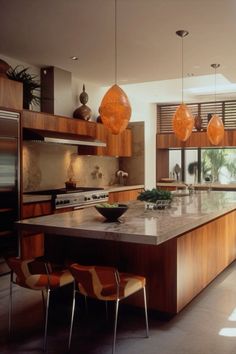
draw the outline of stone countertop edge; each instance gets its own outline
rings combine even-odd
[[[234,190],[234,188],[236,192],[236,183],[229,184],[213,183],[193,183],[192,186],[197,189],[199,188],[200,190],[201,188],[208,189],[209,187],[213,189],[215,189],[214,188],[222,190]],[[177,182],[177,181],[175,182],[159,182],[155,185],[158,187],[169,187],[186,188],[186,184],[182,182]],[[189,186],[192,183],[188,183]]]
[[[135,185],[129,186],[125,185],[123,186],[115,185],[113,186],[105,186],[104,189],[105,190],[109,192],[128,191],[127,190],[143,189],[144,187],[144,185]]]
[[[51,201],[51,196],[49,195],[27,195],[23,194],[23,204],[37,203],[38,202]]]
[[[236,209],[236,194],[233,192],[215,192],[199,192],[194,195],[197,197],[182,197],[169,209],[157,211],[145,211],[143,202],[129,202],[130,207],[126,213],[120,218],[120,222],[114,222],[112,223],[104,222],[104,218],[99,215],[95,209],[89,208],[89,211],[75,211],[23,220],[16,223],[18,229],[44,232],[59,235],[118,241],[150,245],[158,245],[175,237],[179,236],[205,224]],[[199,213],[199,206],[201,211]],[[193,198],[191,202],[190,198]]]
[[[51,200],[51,196],[49,195],[31,195],[23,194],[23,204],[32,203],[42,202]],[[105,186],[104,189],[105,190],[109,192],[114,192],[131,190],[138,189],[143,189],[144,187],[144,185],[133,185],[131,186]]]

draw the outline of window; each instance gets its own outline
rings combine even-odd
[[[218,149],[212,148],[210,149],[189,149],[169,150],[169,167],[170,177],[176,178],[176,180],[183,181],[189,184],[198,183],[209,181],[225,184],[236,183],[236,148]],[[176,165],[179,165],[180,171],[178,175],[180,179],[177,179],[176,169]]]
[[[169,172],[170,178],[174,178],[179,181],[183,180],[182,179],[182,173],[181,175],[182,165],[181,161],[182,159],[182,154],[181,150],[177,150],[169,150]]]
[[[202,180],[204,181],[207,179],[213,182],[218,182],[223,184],[234,183],[236,182],[236,148],[230,149],[201,149],[201,170]]]

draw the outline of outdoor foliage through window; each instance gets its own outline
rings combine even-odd
[[[236,149],[207,149],[202,151],[202,160],[201,169],[203,181],[209,178],[213,182],[227,183],[231,183],[236,181]]]

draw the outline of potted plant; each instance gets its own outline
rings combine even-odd
[[[146,203],[146,208],[149,209],[163,209],[169,206],[170,206],[172,199],[172,195],[170,191],[156,188],[151,189],[153,190],[145,190],[139,194],[137,198],[138,200],[147,202]]]
[[[40,104],[40,98],[37,94],[40,88],[40,84],[38,80],[37,79],[37,75],[31,75],[28,71],[29,68],[25,68],[20,66],[21,65],[18,65],[14,68],[10,67],[6,73],[8,78],[15,81],[22,82],[23,86],[23,108],[25,109],[29,109],[29,105],[32,103],[38,105]]]

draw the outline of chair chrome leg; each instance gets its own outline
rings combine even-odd
[[[88,296],[84,295],[84,299],[85,305],[86,314],[88,317],[88,304],[87,297]]]
[[[108,322],[108,303],[109,302],[105,301],[106,315],[106,319]]]
[[[43,348],[44,352],[46,351],[47,341],[47,335],[48,319],[49,306],[50,296],[50,289],[48,289],[47,292],[46,310],[45,321],[44,339],[44,344]]]
[[[9,302],[8,319],[8,333],[10,339],[11,333],[11,328],[12,312],[12,291],[13,273],[11,270],[10,281],[10,287]]]
[[[118,314],[119,306],[119,299],[117,299],[116,302],[115,316],[114,327],[113,341],[112,354],[115,354],[116,337],[117,327]]]
[[[143,290],[144,302],[145,315],[146,327],[146,336],[148,339],[149,335],[149,330],[148,319],[147,308],[146,293],[146,289],[144,286]]]
[[[69,335],[68,350],[69,352],[71,345],[72,334],[73,328],[74,317],[75,307],[75,301],[76,291],[74,288],[73,294],[73,298],[72,309],[71,318],[70,331]]]
[[[44,290],[42,290],[42,301],[44,310],[45,312],[45,303]]]

